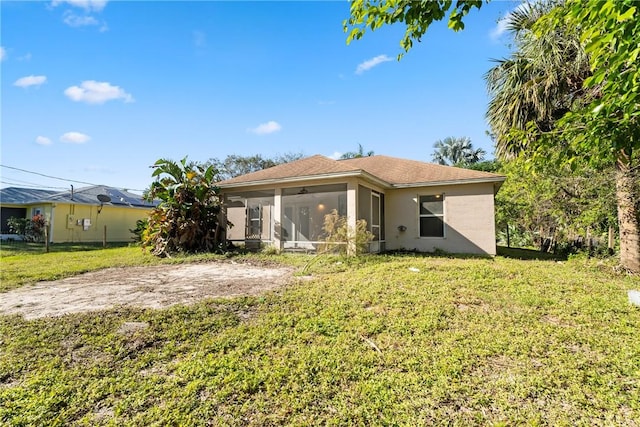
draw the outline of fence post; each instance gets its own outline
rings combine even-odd
[[[45,249],[46,253],[49,253],[49,223],[45,223],[44,232],[45,245]]]

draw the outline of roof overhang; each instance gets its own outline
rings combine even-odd
[[[477,178],[463,179],[447,180],[437,181],[421,182],[401,184],[393,184],[391,188],[404,188],[427,187],[437,186],[452,185],[474,184],[483,183],[497,183],[502,184],[506,178],[502,176],[498,176],[494,177],[489,177]]]
[[[493,184],[494,197],[498,192],[506,178],[503,176],[495,176],[497,177],[485,178],[480,178],[456,180],[439,181],[407,184],[397,184],[393,185],[393,188],[407,188],[430,187],[450,185],[480,184]]]
[[[501,176],[476,178],[435,181],[409,183],[391,184],[363,170],[354,171],[322,174],[307,176],[302,176],[251,181],[237,183],[217,184],[222,190],[261,186],[306,183],[312,181],[317,181],[325,179],[346,178],[362,178],[383,188],[388,189],[416,188],[421,187],[430,187],[450,185],[493,183],[495,194],[507,177]]]
[[[385,181],[380,179],[369,173],[363,170],[354,170],[356,171],[341,172],[337,172],[322,174],[303,176],[269,179],[226,184],[222,183],[217,183],[218,187],[224,190],[227,189],[231,189],[258,186],[262,186],[271,184],[275,185],[305,183],[311,181],[315,181],[327,179],[354,178],[362,178],[367,180],[384,188],[392,188],[392,185]]]

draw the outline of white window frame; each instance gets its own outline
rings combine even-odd
[[[447,234],[446,212],[445,195],[444,193],[431,193],[429,194],[420,194],[417,196],[418,204],[418,223],[417,225],[418,235],[420,239],[445,239]],[[423,236],[421,226],[421,218],[442,218],[443,229],[442,236]],[[435,197],[440,196],[442,205],[442,214],[422,214],[421,211],[421,197]]]

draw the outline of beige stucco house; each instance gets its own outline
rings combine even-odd
[[[506,177],[495,174],[379,155],[343,160],[335,160],[319,155],[310,157],[230,179],[219,183],[224,198],[228,220],[235,226],[228,228],[228,240],[240,242],[258,242],[275,247],[280,250],[315,250],[322,241],[324,217],[333,210],[346,217],[350,227],[355,228],[357,220],[364,219],[374,238],[369,247],[371,252],[390,250],[414,250],[422,252],[431,252],[437,249],[452,253],[496,254],[494,197]]]
[[[137,220],[147,218],[151,210],[157,204],[148,202],[139,195],[127,191],[106,186],[90,186],[62,192],[13,187],[0,189],[0,239],[18,239],[19,236],[11,234],[7,222],[10,217],[30,218],[36,215],[44,215],[49,225],[49,239],[50,243],[91,242],[127,242],[132,240],[133,235],[130,230],[135,228]],[[100,202],[98,195],[105,201]]]

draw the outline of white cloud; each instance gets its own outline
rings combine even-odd
[[[66,89],[64,93],[67,97],[74,101],[83,102],[90,104],[102,104],[108,101],[122,99],[125,103],[134,102],[132,95],[126,92],[120,87],[111,85],[109,82],[99,82],[92,80],[87,81],[83,81],[80,86],[72,86]]]
[[[55,7],[62,4],[67,4],[71,6],[81,8],[88,12],[99,12],[103,10],[106,5],[108,1],[106,0],[53,0],[51,4]]]
[[[194,46],[202,48],[206,47],[207,43],[206,39],[206,35],[203,31],[196,30],[192,32]]]
[[[328,156],[330,158],[336,160],[340,159],[343,154],[344,153],[338,152],[337,151],[332,154]]]
[[[6,51],[4,47],[0,46],[0,61],[3,61],[6,57]]]
[[[46,82],[47,79],[46,76],[38,76],[30,75],[32,76],[27,76],[20,78],[14,82],[14,86],[25,88],[32,86],[38,86]]]
[[[51,145],[52,143],[51,139],[47,137],[43,136],[37,136],[35,140],[36,143],[40,145]]]
[[[66,11],[64,15],[63,22],[68,25],[72,27],[78,27],[87,26],[98,25],[101,23],[97,19],[92,16],[88,15],[81,16],[77,15],[70,11]]]
[[[260,135],[270,134],[279,131],[283,128],[280,124],[275,121],[269,121],[269,122],[261,124],[255,128],[248,130],[251,132]]]
[[[489,35],[492,40],[498,40],[507,30],[507,17],[503,17],[498,20],[496,26],[491,30]]]
[[[24,55],[17,58],[18,61],[30,61],[32,57],[32,54],[30,53],[28,53]]]
[[[375,57],[365,61],[359,64],[356,69],[355,74],[361,74],[382,63],[392,61],[394,60],[386,55],[379,55]]]
[[[91,138],[91,137],[85,134],[78,132],[67,132],[60,137],[60,141],[67,143],[78,144],[82,144],[88,142]]]
[[[517,5],[514,9],[498,20],[495,27],[490,31],[489,36],[491,40],[496,41],[500,39],[508,30],[507,25],[510,18],[513,12],[526,10],[527,7],[529,7],[528,3],[524,2]]]

